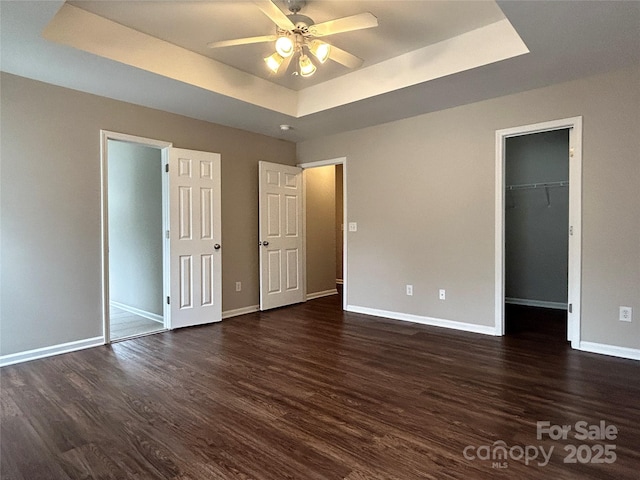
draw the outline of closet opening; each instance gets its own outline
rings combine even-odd
[[[514,136],[505,139],[505,176],[504,245],[505,335],[532,335],[551,341],[567,342],[567,334],[569,247],[569,173],[570,128]]]

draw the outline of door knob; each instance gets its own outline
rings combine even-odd
[[[216,250],[219,250],[221,247],[221,245],[216,243],[214,246],[215,251]]]
[[[264,246],[268,246],[269,244],[269,242],[267,241],[263,241],[262,244]]]

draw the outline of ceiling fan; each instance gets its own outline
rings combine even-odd
[[[293,73],[307,78],[316,72],[316,66],[306,52],[310,52],[320,65],[330,59],[349,68],[359,68],[364,60],[322,40],[320,38],[340,33],[374,27],[378,26],[377,18],[372,14],[368,12],[341,18],[317,24],[310,18],[298,12],[307,4],[306,0],[283,0],[291,14],[286,14],[271,0],[253,0],[258,8],[276,24],[276,34],[213,42],[209,43],[207,47],[214,48],[269,42],[275,42],[275,53],[263,59],[269,69],[274,75],[281,69],[286,71],[293,57],[297,55],[298,69]]]

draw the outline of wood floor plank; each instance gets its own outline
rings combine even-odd
[[[640,362],[570,350],[558,321],[528,311],[507,337],[491,337],[342,312],[340,297],[334,295],[291,307],[234,318],[214,325],[182,329],[3,368],[0,372],[0,475],[2,479],[38,479],[299,480],[524,479],[637,479],[640,459]],[[537,421],[574,426],[579,420],[595,426],[602,420],[617,427],[620,435],[613,441],[536,438]],[[493,459],[465,458],[465,448],[491,447],[502,444],[517,448],[534,447],[553,451],[548,464],[512,458],[500,469]],[[565,463],[567,444],[583,445],[590,450],[605,442],[615,446],[615,463]],[[550,327],[544,332],[532,330],[537,318]]]

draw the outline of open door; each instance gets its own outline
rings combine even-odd
[[[221,209],[220,154],[169,148],[170,218],[170,239],[171,287],[170,304],[172,329],[220,321],[222,316],[221,299]]]
[[[260,311],[305,301],[304,276],[303,234],[302,225],[303,213],[302,168],[277,164],[260,161],[259,166],[259,182],[260,288]]]

